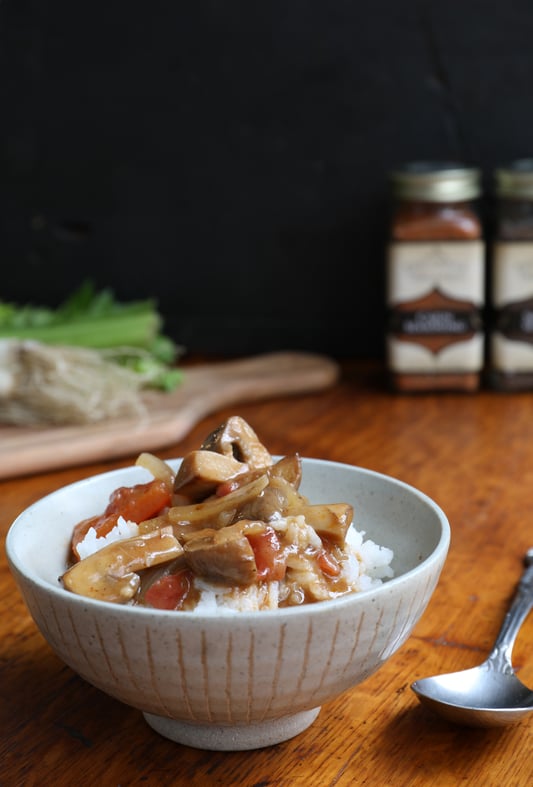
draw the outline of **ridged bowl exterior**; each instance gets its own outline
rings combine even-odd
[[[430,600],[446,558],[450,535],[447,517],[434,502],[415,489],[394,479],[360,468],[320,460],[304,459],[302,491],[313,502],[351,502],[355,510],[354,525],[377,543],[393,548],[395,577],[378,588],[331,601],[285,610],[227,615],[170,612],[98,602],[68,593],[59,584],[72,527],[79,519],[100,511],[114,487],[146,480],[140,468],[130,468],[90,478],[53,493],[22,513],[11,527],[7,542],[9,564],[35,623],[56,654],[81,677],[113,697],[144,712],[181,721],[217,725],[240,725],[276,719],[322,705],[371,675],[406,641]]]

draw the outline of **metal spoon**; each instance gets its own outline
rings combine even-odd
[[[527,687],[516,677],[511,661],[511,654],[519,629],[533,606],[533,548],[529,548],[524,558],[525,570],[518,585],[516,593],[488,658],[479,666],[461,671],[417,680],[410,686],[420,701],[432,710],[449,720],[460,724],[479,727],[502,726],[517,722],[529,713],[533,713],[533,691]]]

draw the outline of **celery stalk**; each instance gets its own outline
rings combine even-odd
[[[161,322],[157,314],[140,312],[132,314],[127,313],[93,318],[79,318],[62,322],[39,326],[0,326],[0,338],[34,339],[47,344],[108,348],[117,346],[150,347],[158,334]]]
[[[181,374],[172,366],[180,349],[173,341],[161,333],[162,319],[152,299],[123,303],[116,300],[111,290],[107,289],[96,292],[91,282],[86,282],[56,309],[39,306],[14,304],[0,301],[0,339],[34,340],[44,344],[85,347],[101,351],[110,351],[114,362],[135,370],[148,381],[148,385],[171,391],[181,381]]]

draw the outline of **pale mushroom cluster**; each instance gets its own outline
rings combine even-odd
[[[175,475],[169,465],[151,454],[142,454],[137,462],[151,471],[154,481],[141,487],[118,489],[103,517],[77,524],[77,540],[73,538],[73,562],[61,579],[64,587],[75,593],[106,601],[152,606],[165,609],[196,610],[218,607],[229,610],[278,608],[325,600],[360,589],[365,575],[365,544],[360,533],[354,547],[346,538],[353,516],[353,506],[343,502],[312,504],[299,491],[303,467],[298,453],[275,461],[247,422],[234,415],[208,436],[201,446],[184,457]],[[134,518],[121,503],[137,490],[163,502],[159,510]],[[374,571],[375,582],[390,575],[391,550],[365,542],[381,554]],[[95,551],[80,559],[82,540],[93,538]],[[131,531],[129,538],[116,534]]]

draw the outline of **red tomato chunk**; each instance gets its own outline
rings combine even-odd
[[[115,490],[110,497],[108,505],[102,515],[89,518],[82,521],[74,528],[71,547],[74,555],[78,560],[77,547],[92,526],[95,530],[98,537],[104,537],[112,530],[121,515],[125,520],[139,523],[157,515],[165,508],[170,505],[172,498],[170,490],[163,481],[155,479],[152,481],[130,487],[121,487]]]
[[[169,574],[156,581],[146,592],[145,597],[146,602],[151,606],[159,609],[172,610],[179,609],[183,604],[189,593],[192,579],[192,573],[186,569],[175,574]]]
[[[271,581],[284,579],[286,571],[286,563],[277,534],[272,527],[268,527],[261,533],[247,536],[249,542],[253,550],[257,568],[258,576],[258,580]]]

